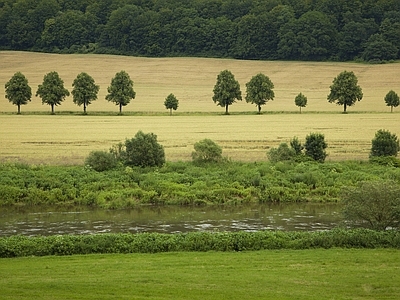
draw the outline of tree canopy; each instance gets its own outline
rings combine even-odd
[[[73,102],[79,106],[83,104],[84,110],[85,115],[86,113],[86,107],[93,101],[97,99],[97,94],[99,90],[99,85],[96,85],[94,80],[91,76],[84,72],[78,74],[72,84],[73,88],[72,92],[73,98]]]
[[[165,107],[170,110],[170,115],[172,115],[172,110],[177,110],[179,104],[179,100],[175,97],[175,95],[171,93],[171,94],[168,95],[164,102]]]
[[[106,100],[114,103],[119,106],[119,113],[122,114],[122,107],[128,105],[132,99],[134,99],[136,95],[135,91],[133,89],[133,82],[130,77],[128,73],[124,71],[119,71],[112,80],[110,85],[108,88],[108,93],[110,93],[106,95]]]
[[[392,90],[388,92],[384,99],[386,104],[386,105],[391,107],[391,112],[393,112],[393,107],[396,107],[400,105],[400,99],[397,93],[396,93]]]
[[[244,59],[329,60],[348,60],[363,59],[367,61],[382,61],[400,58],[400,17],[400,2],[396,0],[375,1],[365,0],[346,1],[340,0],[254,0],[232,0],[228,1],[212,0],[195,0],[191,1],[173,0],[155,0],[151,1],[123,0],[60,1],[52,0],[8,0],[0,2],[0,49],[45,51],[59,53],[85,53],[89,52],[147,56],[183,56],[228,57]]]
[[[261,112],[261,106],[266,104],[269,100],[273,100],[275,95],[273,90],[274,86],[272,82],[269,77],[261,73],[259,73],[251,78],[251,79],[246,85],[247,90],[246,97],[246,102],[254,104],[257,106],[259,115]]]
[[[228,114],[228,107],[234,103],[238,100],[242,100],[241,91],[239,82],[235,78],[233,74],[228,70],[224,70],[217,76],[217,80],[213,90],[214,93],[213,100],[218,106],[225,107],[225,114]]]
[[[356,76],[353,72],[343,71],[333,80],[333,84],[330,87],[331,92],[327,97],[328,101],[332,103],[336,103],[338,105],[344,105],[344,112],[348,111],[347,110],[347,106],[353,106],[356,102],[361,100],[363,96],[362,89],[358,84],[358,80]]]
[[[50,105],[52,114],[54,114],[54,106],[60,105],[70,93],[64,86],[64,82],[59,76],[57,72],[53,71],[45,75],[42,84],[38,86],[38,89],[35,96],[40,96],[42,99],[42,103],[45,104]]]
[[[18,114],[20,114],[20,105],[26,105],[31,99],[32,93],[31,88],[28,84],[28,79],[20,72],[16,72],[12,77],[5,85],[5,96],[13,105],[17,105],[18,109]]]
[[[306,107],[307,103],[307,97],[305,96],[301,93],[299,93],[295,98],[295,105],[299,107],[300,108],[300,112],[301,114],[301,109],[302,107]]]

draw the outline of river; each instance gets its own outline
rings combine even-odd
[[[301,204],[262,204],[242,206],[206,206],[198,207],[176,206],[141,206],[136,208],[121,210],[108,210],[81,208],[65,209],[52,207],[12,208],[0,208],[0,236],[22,235],[29,236],[43,235],[74,234],[115,233],[121,232],[128,233],[152,232],[167,233],[180,233],[194,231],[254,231],[263,230],[312,231],[327,230],[338,226],[341,222],[340,206],[336,204],[316,204],[305,203]]]

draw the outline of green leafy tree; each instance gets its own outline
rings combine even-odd
[[[363,95],[361,87],[358,84],[358,80],[354,73],[352,72],[343,71],[333,80],[333,84],[329,87],[331,91],[327,98],[330,103],[334,102],[338,105],[344,105],[344,111],[346,114],[347,106],[353,106],[356,101],[360,101],[362,99]]]
[[[31,88],[28,84],[28,79],[20,72],[16,72],[11,78],[5,85],[5,96],[13,105],[17,105],[18,109],[18,114],[20,114],[20,105],[26,105],[31,99],[32,93]]]
[[[258,107],[258,113],[261,114],[261,106],[266,104],[269,100],[273,100],[275,95],[273,90],[274,86],[272,82],[269,77],[261,73],[259,73],[251,78],[251,79],[246,85],[247,90],[246,97],[246,102],[254,104]]]
[[[72,92],[73,98],[73,102],[79,106],[83,104],[84,110],[84,114],[86,114],[86,107],[93,101],[97,99],[97,94],[99,90],[99,85],[96,85],[94,80],[91,76],[84,72],[81,72],[72,83],[73,88]]]
[[[324,162],[327,155],[326,151],[325,150],[327,147],[327,143],[325,142],[325,138],[323,134],[317,133],[312,133],[306,136],[306,140],[304,146],[305,150],[305,154],[315,160],[315,161]]]
[[[290,145],[293,150],[294,150],[296,155],[301,155],[302,153],[302,149],[303,151],[304,147],[301,143],[297,137],[295,137],[290,141]]]
[[[376,230],[385,230],[389,228],[398,228],[400,225],[400,186],[394,182],[388,181],[373,181],[371,182],[362,182],[356,187],[349,187],[343,190],[342,195],[344,208],[343,210],[344,216],[350,225],[361,226]]]
[[[89,166],[94,170],[98,172],[109,170],[117,166],[117,161],[115,157],[112,153],[104,151],[92,151],[85,160],[85,164]]]
[[[192,152],[192,156],[193,162],[199,163],[210,162],[218,162],[222,160],[222,148],[217,144],[213,141],[209,139],[204,139],[194,144],[194,152]]]
[[[172,115],[172,110],[177,110],[179,104],[179,100],[175,97],[175,95],[171,93],[171,94],[168,95],[164,102],[165,107],[170,110],[170,115]]]
[[[40,96],[42,99],[42,103],[45,104],[50,105],[52,114],[54,114],[54,106],[60,105],[62,101],[64,101],[66,97],[70,94],[68,90],[64,88],[64,82],[59,76],[57,72],[53,71],[45,75],[42,84],[38,86],[38,89],[35,96]]]
[[[272,148],[267,152],[268,160],[274,163],[281,161],[289,161],[295,158],[296,154],[295,150],[294,149],[289,147],[287,143],[282,143],[277,147],[279,148]]]
[[[385,39],[381,34],[373,34],[368,40],[365,44],[365,48],[362,54],[362,57],[365,61],[376,62],[386,61],[396,59],[399,49],[390,42]]]
[[[135,91],[133,89],[133,82],[130,78],[129,74],[125,71],[121,71],[117,73],[113,79],[112,78],[111,84],[108,88],[108,95],[106,95],[106,100],[114,103],[119,106],[119,113],[122,114],[122,107],[130,103],[131,99],[134,99],[136,95]]]
[[[299,93],[295,98],[295,105],[299,107],[300,108],[300,112],[301,114],[301,109],[302,107],[306,107],[307,103],[307,97],[305,96],[301,93]]]
[[[397,156],[398,152],[400,151],[399,140],[396,134],[392,134],[392,133],[386,130],[381,130],[377,131],[373,140],[372,141],[372,146],[370,154],[370,157],[383,156]]]
[[[157,135],[152,133],[146,134],[141,131],[138,131],[134,138],[125,140],[125,160],[126,165],[132,166],[147,167],[161,167],[165,162],[165,154],[163,146],[157,142]]]
[[[213,99],[214,103],[217,103],[218,106],[225,107],[225,114],[228,114],[228,106],[236,102],[236,100],[242,100],[239,82],[235,80],[234,76],[229,70],[225,70],[220,72],[220,73],[217,77],[217,81],[215,85],[213,90],[214,94]]]
[[[386,105],[391,107],[391,112],[393,112],[393,107],[395,107],[399,106],[400,102],[399,95],[392,90],[388,92],[384,99],[386,104]]]

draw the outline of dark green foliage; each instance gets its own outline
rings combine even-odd
[[[218,162],[222,160],[222,148],[213,141],[209,139],[204,139],[194,144],[194,152],[192,152],[192,158],[194,162],[199,163]]]
[[[183,252],[226,251],[255,251],[260,250],[334,248],[334,247],[349,248],[400,248],[400,235],[398,231],[377,232],[370,230],[346,230],[336,229],[331,231],[319,232],[288,232],[270,231],[248,232],[196,232],[181,234],[163,234],[157,233],[123,234],[71,235],[58,235],[45,237],[41,236],[35,237],[16,236],[0,238],[0,257],[5,258],[31,256],[66,255],[74,255],[108,253],[140,253]]]
[[[247,90],[246,95],[246,102],[254,104],[257,106],[259,115],[261,112],[261,106],[266,104],[269,100],[273,100],[275,95],[273,91],[274,85],[267,75],[260,73],[251,78],[251,79],[246,85]]]
[[[57,72],[53,71],[45,75],[42,84],[38,86],[38,89],[35,96],[40,96],[42,99],[42,104],[46,104],[51,106],[51,113],[54,114],[54,106],[60,105],[62,101],[64,101],[66,97],[70,94],[68,90],[64,88],[64,82],[59,76]]]
[[[163,146],[157,142],[157,135],[150,133],[146,134],[141,131],[138,131],[134,138],[125,140],[125,164],[129,166],[150,167],[161,167],[165,162],[165,155]]]
[[[214,93],[213,100],[218,106],[225,107],[225,114],[228,114],[228,107],[234,103],[238,100],[242,100],[239,82],[235,79],[234,75],[228,70],[225,70],[220,72],[220,73],[217,77],[217,81],[214,87],[213,92]]]
[[[370,157],[381,156],[396,156],[400,149],[399,140],[396,134],[393,134],[386,130],[381,130],[377,131],[373,140],[372,141],[372,146],[370,154]]]
[[[110,85],[107,90],[109,92],[106,96],[106,100],[114,103],[119,106],[119,113],[122,114],[122,107],[128,105],[132,99],[134,99],[136,95],[135,91],[133,89],[133,82],[130,77],[128,73],[124,71],[119,71],[112,80]]]
[[[116,167],[117,162],[115,156],[111,153],[103,151],[91,151],[85,161],[85,165],[91,166],[90,167],[94,170],[100,172],[112,169],[112,168]]]
[[[306,136],[306,140],[304,146],[305,150],[305,154],[315,160],[315,161],[324,162],[327,155],[325,150],[327,147],[327,143],[325,142],[325,138],[323,134],[317,133],[312,133]]]
[[[299,138],[295,137],[290,141],[290,145],[293,150],[294,150],[296,155],[300,155],[301,154],[303,149],[304,149],[304,147],[298,139]]]
[[[282,143],[277,147],[279,148],[272,148],[268,151],[267,155],[269,160],[270,161],[274,163],[281,161],[289,161],[294,159],[296,155],[296,151],[292,148],[289,148],[288,144],[286,143]]]
[[[97,99],[97,94],[99,90],[99,85],[96,85],[94,80],[91,76],[84,72],[82,72],[76,77],[72,85],[73,87],[72,93],[73,97],[73,102],[79,106],[83,104],[84,110],[85,115],[86,113],[86,109],[87,105],[91,104],[91,102]]]
[[[5,96],[12,104],[17,105],[18,109],[18,114],[20,114],[20,105],[26,105],[31,99],[32,94],[31,89],[26,78],[21,72],[16,72],[13,76],[5,85]]]
[[[356,187],[345,188],[342,195],[344,206],[344,215],[348,222],[353,225],[366,227],[376,230],[385,230],[389,228],[398,228],[400,225],[400,186],[394,182],[390,181],[372,181],[368,182],[362,182]]]
[[[333,84],[330,87],[330,94],[326,97],[330,103],[335,103],[335,101],[337,105],[343,105],[345,114],[347,111],[347,106],[353,106],[357,101],[361,101],[363,97],[362,89],[358,84],[358,79],[352,71],[351,72],[343,71],[333,80]]]
[[[299,93],[295,98],[295,105],[299,107],[300,108],[300,112],[301,114],[301,109],[302,107],[306,107],[307,103],[307,97],[305,96],[301,93]]]
[[[393,112],[393,107],[396,107],[400,105],[400,99],[397,93],[396,93],[392,90],[386,94],[386,95],[384,99],[386,104],[386,105],[391,107],[391,112]]]
[[[365,49],[362,54],[362,58],[367,61],[374,63],[380,63],[383,61],[387,61],[392,60],[397,58],[399,49],[395,46],[389,41],[385,40],[385,38],[380,34],[375,34],[370,36],[368,40],[365,44]]]
[[[170,110],[170,115],[172,115],[172,110],[177,110],[179,104],[179,100],[175,97],[175,95],[171,93],[171,94],[168,95],[164,102],[165,107]]]

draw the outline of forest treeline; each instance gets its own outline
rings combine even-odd
[[[41,51],[60,53],[105,53],[156,57],[165,56],[183,56],[226,57],[244,59],[321,60],[343,61],[358,60],[377,62],[399,59],[400,39],[400,1],[394,0],[191,0],[0,0],[0,49]]]

